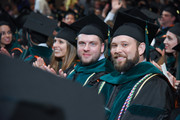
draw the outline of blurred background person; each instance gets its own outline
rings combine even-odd
[[[4,21],[0,21],[0,35],[1,33],[0,40],[0,53],[5,54],[9,56],[18,57],[16,58],[20,57],[21,53],[22,55],[23,50],[18,42],[13,37],[13,35],[10,24],[9,23]]]
[[[30,45],[28,51],[29,51],[29,55],[28,53],[27,56],[24,60],[24,61],[29,63],[32,64],[38,57],[42,57],[45,61],[46,64],[49,64],[51,55],[52,53],[52,47],[47,45],[48,37],[51,36],[52,36],[53,32],[57,26],[57,21],[50,19],[43,15],[36,13],[32,12],[29,16],[25,23],[23,27],[27,29],[28,29],[29,33],[29,43]]]

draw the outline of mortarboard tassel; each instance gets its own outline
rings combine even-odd
[[[111,38],[110,31],[110,26],[108,24],[108,47],[107,45],[108,49],[108,57],[110,57],[110,42]]]
[[[149,35],[148,30],[148,26],[146,21],[145,32],[145,36],[146,50],[146,60],[149,61],[149,46],[148,33]]]

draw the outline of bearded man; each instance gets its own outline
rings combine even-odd
[[[113,30],[115,31],[112,37],[111,44],[111,52],[112,60],[117,71],[100,77],[101,80],[105,81],[110,84],[114,85],[113,91],[110,96],[107,104],[105,108],[106,110],[106,115],[108,120],[145,120],[164,119],[168,119],[168,112],[174,108],[174,92],[172,87],[169,83],[166,77],[154,66],[149,62],[145,61],[148,55],[149,44],[147,43],[152,40],[158,28],[157,26],[142,19],[135,17],[131,15],[119,12],[117,16]],[[108,91],[104,93],[109,94]]]

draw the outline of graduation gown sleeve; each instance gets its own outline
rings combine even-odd
[[[122,120],[153,120],[155,119],[162,120],[167,118],[169,113],[175,106],[174,100],[175,98],[173,90],[168,82],[162,78],[158,76],[154,76],[145,83],[141,89],[138,95],[135,97],[136,92],[137,94],[138,89],[136,89],[135,93],[129,107],[122,117]],[[137,86],[140,87],[141,85]]]

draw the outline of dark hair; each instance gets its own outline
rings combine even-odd
[[[10,30],[12,31],[10,32],[16,32],[12,30],[14,29],[13,28],[12,24],[11,24],[8,22],[4,21],[0,21],[0,26],[5,25],[9,26]]]
[[[8,22],[4,21],[0,21],[0,26],[5,25],[9,26],[10,28],[10,24]]]
[[[46,36],[37,32],[33,31],[30,31],[32,41],[38,44],[41,43],[46,43],[48,39],[48,36]]]

